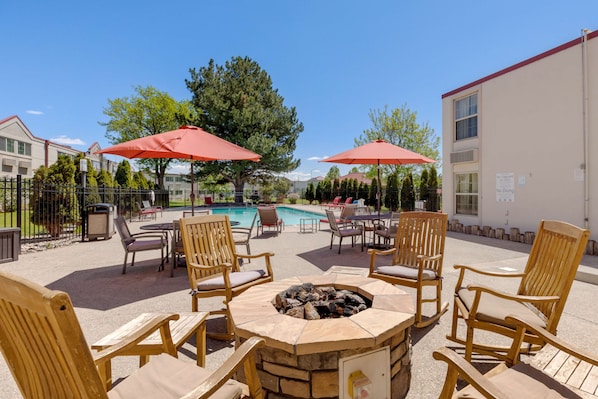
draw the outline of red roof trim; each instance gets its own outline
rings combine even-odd
[[[582,37],[579,37],[552,49],[513,65],[487,76],[465,85],[446,93],[441,96],[443,98],[448,97],[495,78],[506,74],[514,70],[518,69],[542,59],[582,43]],[[598,37],[598,30],[587,35],[588,40]]]

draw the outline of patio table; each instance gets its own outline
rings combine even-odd
[[[365,244],[366,234],[366,224],[371,223],[375,226],[373,222],[378,221],[385,219],[390,219],[391,213],[373,213],[369,214],[351,215],[346,217],[346,219],[351,221],[362,222],[364,226],[363,231],[363,239]],[[375,239],[375,235],[371,229],[372,233],[372,241],[371,245],[366,245],[370,248],[376,248]]]

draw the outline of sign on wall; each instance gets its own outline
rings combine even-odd
[[[514,202],[515,192],[515,184],[514,173],[496,173],[496,202]]]

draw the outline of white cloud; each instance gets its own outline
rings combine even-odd
[[[60,144],[67,145],[85,145],[85,143],[83,140],[75,138],[70,138],[64,135],[62,135],[56,138],[51,138],[50,141]]]
[[[44,112],[35,110],[27,110],[26,112],[27,114],[36,115],[44,115]]]
[[[311,161],[315,160],[317,161],[318,160],[322,160],[328,158],[327,154],[326,156],[320,157],[316,156],[310,157],[307,159]]]

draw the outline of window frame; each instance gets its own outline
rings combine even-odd
[[[461,172],[455,174],[454,178],[455,212],[456,215],[479,216],[479,176],[478,172]],[[460,176],[470,176],[467,179],[466,186],[461,185]],[[464,198],[469,198],[469,201],[463,201]],[[471,209],[468,213],[464,209]],[[474,177],[475,175],[475,179],[471,179]],[[461,191],[462,189],[466,190]]]
[[[455,100],[454,105],[454,111],[453,115],[454,119],[455,141],[458,141],[478,137],[479,126],[478,122],[479,108],[478,106],[479,102],[479,97],[477,92],[475,92],[459,99]],[[475,96],[475,105],[472,100]],[[464,107],[460,107],[459,104],[464,104]],[[464,128],[460,128],[460,126],[465,126]],[[463,115],[459,114],[463,111]]]

